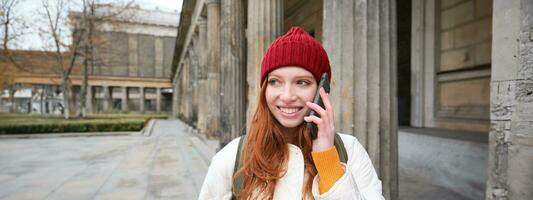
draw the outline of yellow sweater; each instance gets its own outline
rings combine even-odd
[[[334,146],[324,151],[316,152],[312,152],[313,160],[318,172],[319,178],[319,190],[320,194],[327,192],[344,173],[336,148]]]

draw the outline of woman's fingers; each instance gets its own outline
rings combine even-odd
[[[321,107],[317,104],[310,102],[306,102],[306,104],[309,108],[313,110],[319,115],[322,117],[326,115],[326,110],[323,110],[325,109]]]
[[[307,101],[307,106],[311,109],[315,110],[320,116],[311,116],[303,118],[307,122],[311,122],[316,124],[318,129],[318,134],[317,138],[313,142],[313,151],[322,151],[334,145],[334,136],[335,130],[334,126],[333,113],[331,102],[328,95],[323,88],[318,89],[324,106],[323,108],[316,104]]]
[[[328,115],[331,120],[332,122],[333,120],[333,110],[330,99],[329,100],[329,95],[327,94],[323,88],[320,88],[319,92],[325,107],[325,111],[326,111]]]
[[[321,125],[323,121],[324,120],[316,116],[307,116],[303,118],[305,119],[304,120],[307,122],[312,122],[316,124],[317,124],[317,126]]]

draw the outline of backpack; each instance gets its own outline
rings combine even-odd
[[[334,139],[334,144],[338,152],[339,157],[341,162],[346,163],[347,163],[348,159],[348,156],[343,142],[339,134],[337,133],[336,132]],[[244,141],[246,141],[247,135],[244,135],[240,137],[240,138],[237,151],[234,169],[233,174],[234,174],[239,170],[241,166],[240,159],[242,148]],[[244,181],[242,176],[238,176],[240,177],[236,177],[236,180],[237,181],[233,182],[233,187],[238,194],[243,188],[243,181]],[[234,194],[232,194],[232,200],[236,200],[236,198]]]

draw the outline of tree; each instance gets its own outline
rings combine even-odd
[[[44,44],[43,53],[48,55],[52,51],[54,63],[53,72],[60,76],[63,95],[64,117],[68,119],[73,111],[71,104],[72,95],[71,76],[75,67],[81,66],[82,81],[77,116],[86,116],[86,102],[89,68],[94,68],[94,65],[100,65],[111,62],[106,58],[98,57],[94,53],[96,47],[105,46],[108,42],[97,35],[99,23],[103,21],[109,21],[108,25],[132,16],[128,10],[133,5],[133,0],[122,1],[118,0],[113,1],[114,6],[107,4],[102,4],[97,0],[80,0],[76,1],[60,0],[41,0],[42,9],[39,13],[41,19],[35,23],[35,27],[41,27],[37,31]],[[27,65],[29,59],[23,58],[23,64],[16,59],[10,47],[17,44],[17,39],[25,33],[28,27],[21,17],[14,15],[14,8],[25,0],[0,0],[1,4],[2,41],[0,63],[9,63],[17,69],[8,71],[5,65],[0,66],[0,84],[9,83],[10,91],[14,93],[14,78],[17,72],[23,71],[31,73],[31,69],[37,65]],[[66,15],[73,10],[82,10],[77,23],[71,23]],[[107,7],[113,9],[98,9],[101,7]],[[22,24],[16,28],[15,24]],[[13,101],[13,95],[10,95]]]
[[[112,23],[117,21],[117,19],[124,18],[129,18],[133,17],[133,13],[127,12],[132,6],[134,2],[133,0],[124,2],[116,2],[112,9],[107,9],[105,10],[101,9],[97,13],[97,9],[107,5],[99,3],[97,0],[82,0],[82,11],[78,18],[78,22],[73,25],[75,29],[83,30],[82,43],[83,48],[82,49],[83,62],[81,71],[82,75],[82,82],[79,97],[80,98],[77,115],[79,117],[87,117],[87,107],[86,102],[88,83],[88,78],[89,68],[94,69],[94,64],[108,64],[110,63],[109,59],[99,57],[95,57],[94,52],[95,48],[105,46],[110,42],[100,37],[95,33],[100,29],[100,22],[105,22],[103,21],[111,22],[111,25],[117,25]]]
[[[79,54],[79,50],[81,39],[84,33],[84,30],[77,30],[72,33],[72,40],[69,44],[69,36],[68,26],[66,20],[66,12],[69,8],[69,2],[64,0],[56,0],[52,1],[46,0],[41,0],[42,5],[44,10],[41,14],[46,25],[45,28],[40,28],[40,36],[48,42],[49,48],[53,50],[55,60],[54,65],[55,73],[59,74],[61,78],[61,85],[63,92],[63,102],[64,110],[63,114],[65,119],[69,119],[71,110],[71,83],[70,76],[75,65],[75,62]]]
[[[23,0],[0,0],[0,25],[2,29],[0,32],[1,33],[0,58],[0,63],[4,63],[0,67],[0,92],[7,86],[9,93],[9,100],[11,103],[10,111],[14,112],[16,108],[14,97],[16,90],[14,81],[19,71],[29,72],[31,68],[18,62],[14,57],[12,47],[18,47],[17,43],[21,37],[28,31],[28,24],[17,14],[16,10]]]

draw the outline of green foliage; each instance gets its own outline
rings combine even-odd
[[[124,131],[140,131],[148,121],[153,118],[167,118],[162,115],[139,115],[135,116],[121,115],[96,115],[81,119],[71,119],[67,120],[60,117],[52,116],[9,114],[0,114],[0,134],[19,134],[42,133],[78,132],[101,132]]]

